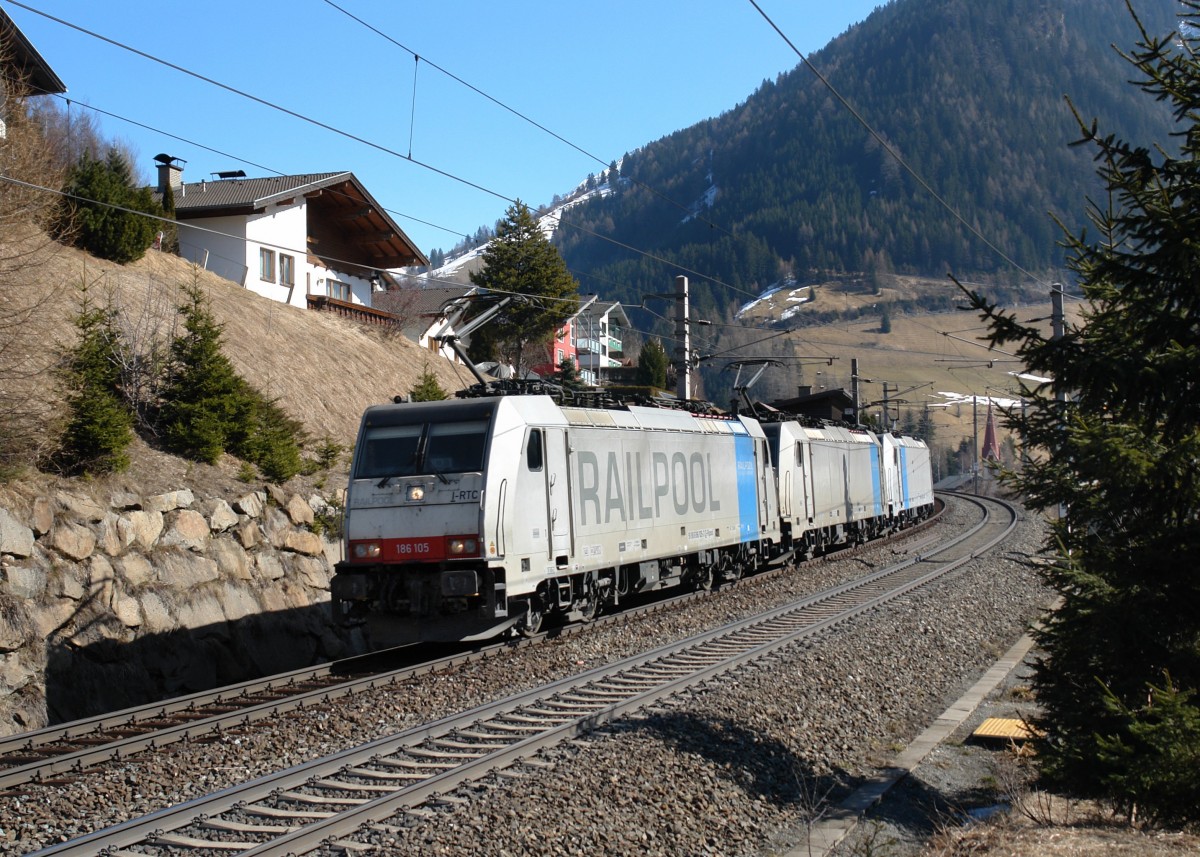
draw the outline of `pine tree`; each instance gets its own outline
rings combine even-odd
[[[507,305],[502,314],[489,323],[487,337],[500,343],[500,352],[520,372],[525,349],[528,344],[547,340],[577,308],[578,284],[569,272],[557,250],[545,235],[527,206],[519,201],[506,211],[506,216],[497,226],[496,234],[483,254],[484,269],[471,275],[472,283],[499,294],[524,296],[521,302]]]
[[[214,464],[226,449],[247,443],[253,407],[245,382],[238,376],[229,360],[221,351],[222,326],[213,317],[198,283],[184,289],[188,301],[180,308],[185,332],[171,344],[172,362],[169,379],[165,387],[159,421],[167,448],[184,456]]]
[[[178,235],[178,226],[172,224],[160,223],[163,238],[160,248],[163,252],[177,253],[179,248]],[[168,184],[164,191],[161,205],[164,216],[173,222],[176,218],[176,208],[173,188]]]
[[[1082,136],[1077,144],[1092,149],[1109,198],[1087,212],[1097,236],[1065,234],[1070,260],[1088,307],[1082,324],[1051,340],[973,292],[970,298],[989,321],[993,345],[1017,344],[1016,352],[1030,373],[1055,379],[1023,393],[1035,406],[1005,420],[1036,455],[1008,480],[1035,510],[1065,509],[1046,548],[1057,556],[1046,577],[1063,600],[1038,637],[1047,654],[1037,667],[1036,684],[1046,736],[1039,755],[1046,780],[1086,796],[1107,799],[1133,816],[1170,825],[1200,820],[1200,769],[1195,765],[1200,729],[1195,693],[1200,686],[1200,579],[1193,567],[1200,544],[1200,375],[1200,244],[1200,122],[1193,106],[1200,102],[1200,61],[1193,27],[1200,22],[1200,0],[1185,0],[1183,33],[1153,38],[1143,28],[1137,47],[1127,55],[1140,89],[1169,106],[1177,126],[1178,146],[1142,147],[1103,133],[1077,116]]]
[[[287,415],[277,402],[268,400],[247,384],[245,392],[251,402],[249,409],[250,418],[248,430],[237,435],[236,442],[229,451],[257,465],[266,479],[274,483],[283,483],[302,470],[303,465],[301,445],[305,434],[301,423]]]
[[[558,366],[556,371],[552,376],[552,380],[567,390],[584,390],[587,386],[580,377],[574,360],[565,356]]]
[[[665,389],[667,380],[667,371],[669,363],[665,350],[657,339],[650,339],[644,344],[639,353],[636,375],[637,384]]]
[[[237,374],[231,362],[221,351],[223,329],[212,314],[198,283],[184,289],[188,301],[178,309],[183,317],[184,333],[171,343],[172,360],[158,421],[165,446],[180,455],[214,464],[226,451],[258,466],[268,481],[283,482],[302,470],[301,451],[305,436],[301,422],[289,417],[276,401],[269,400]]]
[[[111,308],[94,306],[85,289],[79,313],[74,320],[79,339],[66,356],[62,378],[68,389],[67,404],[69,419],[61,443],[62,463],[67,471],[91,474],[122,471],[129,466],[128,448],[133,439],[133,416],[120,395],[117,353],[119,339],[114,322],[115,313]]]
[[[424,402],[445,400],[448,396],[447,392],[442,388],[435,374],[426,366],[416,384],[409,390],[410,400],[414,402]]]
[[[130,169],[124,157],[113,147],[102,162],[85,153],[71,170],[65,191],[67,201],[56,229],[59,234],[70,236],[76,245],[101,258],[124,264],[140,259],[152,243],[159,227],[159,221],[137,214],[143,212],[162,217],[162,208],[154,201],[149,189],[135,187]]]

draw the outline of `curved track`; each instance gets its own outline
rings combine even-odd
[[[182,741],[196,740],[217,732],[249,728],[256,721],[331,702],[343,697],[399,683],[413,676],[447,669],[466,661],[487,657],[517,646],[530,645],[546,635],[579,633],[592,625],[632,621],[648,613],[672,609],[683,601],[712,596],[710,592],[694,592],[661,598],[593,621],[549,630],[532,638],[479,645],[439,658],[412,664],[413,657],[428,657],[429,649],[393,650],[307,668],[66,723],[0,739],[0,790],[15,790],[26,784],[44,785],[63,782],[86,769]],[[871,545],[911,538],[938,518],[935,514],[929,521]],[[402,661],[400,666],[380,669],[380,662],[389,657]],[[851,551],[841,551],[808,563],[852,556]],[[778,568],[756,576],[784,573],[790,568]]]
[[[1006,538],[1016,526],[1017,512],[1001,500],[966,498],[984,510],[981,522],[955,540],[855,581],[749,619],[348,750],[47,849],[37,854],[147,853],[165,854],[202,849],[250,855],[300,854],[329,843],[348,850],[362,850],[391,815],[411,809],[462,784],[517,764],[531,764],[532,754],[698,684],[720,679],[735,669],[947,575]]]

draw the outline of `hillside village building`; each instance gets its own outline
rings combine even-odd
[[[624,366],[623,331],[631,324],[620,302],[606,302],[593,300],[571,321],[576,357],[581,379],[589,385],[596,386],[609,378],[610,371]]]
[[[429,262],[350,171],[246,179],[243,173],[218,173],[214,181],[183,182],[181,160],[164,154],[154,158],[158,163],[157,193],[160,200],[171,193],[178,225],[179,255],[264,297],[298,307],[329,309],[365,320],[387,320],[386,314],[372,310],[372,294],[394,283],[390,270]]]
[[[538,376],[547,377],[557,372],[565,360],[578,370],[580,380],[590,386],[599,386],[608,376],[608,371],[623,366],[622,329],[629,326],[629,321],[620,302],[599,302],[596,295],[588,295],[576,313],[562,324],[551,341],[544,346],[544,353],[531,369]]]

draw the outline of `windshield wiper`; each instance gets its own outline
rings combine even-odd
[[[426,462],[429,468],[438,478],[443,484],[450,484],[450,480],[431,462]]]

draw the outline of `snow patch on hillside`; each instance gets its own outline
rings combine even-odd
[[[801,310],[803,304],[813,300],[812,286],[800,286],[794,278],[789,277],[781,282],[770,286],[756,298],[743,305],[734,316],[739,320],[752,315],[757,319],[763,320],[764,316],[769,316],[771,320],[780,321],[791,318]]]
[[[547,239],[552,239],[555,233],[560,226],[563,213],[594,198],[600,198],[610,195],[613,191],[608,183],[597,185],[590,190],[586,189],[586,183],[581,183],[569,197],[556,206],[549,209],[538,218],[538,226]],[[454,281],[459,273],[472,262],[481,258],[489,245],[490,241],[446,260],[442,266],[420,277],[435,283],[440,280]]]

